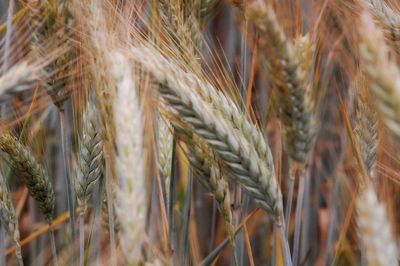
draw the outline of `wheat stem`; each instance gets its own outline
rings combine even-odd
[[[289,166],[289,176],[288,183],[289,189],[287,199],[287,204],[285,212],[285,218],[286,236],[288,239],[289,235],[289,230],[291,215],[293,199],[294,187],[295,187],[296,173],[295,161],[291,161],[290,158],[288,162]]]
[[[65,116],[65,111],[62,107],[60,110],[59,108],[60,127],[60,131],[62,150],[63,165],[65,182],[67,187],[67,202],[71,219],[70,223],[71,229],[72,239],[74,240],[76,235],[75,230],[75,224],[76,220],[74,208],[75,204],[74,203],[74,194],[70,175],[70,171],[69,156],[67,146],[68,146],[67,139],[65,136],[67,130]]]
[[[55,266],[58,266],[58,258],[56,248],[56,246],[54,234],[54,231],[51,226],[49,232],[50,241],[50,244],[53,257],[53,262]]]
[[[80,211],[79,220],[79,240],[80,244],[79,253],[79,265],[82,266],[84,265],[84,252],[85,248],[84,246],[85,242],[84,229],[84,217],[85,215],[84,210],[82,210]]]
[[[302,215],[303,205],[305,189],[305,179],[307,179],[303,176],[305,171],[304,167],[301,167],[300,171],[300,175],[301,177],[299,181],[298,193],[296,210],[295,215],[295,221],[296,221],[294,234],[293,249],[293,264],[295,265],[299,265],[300,249],[300,241],[301,231]]]
[[[116,223],[114,213],[114,209],[113,190],[112,186],[111,179],[110,167],[106,165],[106,190],[107,204],[108,214],[109,212],[108,219],[109,226],[110,240],[111,261],[111,265],[116,266],[114,265],[117,265],[116,246],[117,248],[116,241],[115,233]]]

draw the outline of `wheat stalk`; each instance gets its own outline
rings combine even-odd
[[[361,31],[362,41],[360,45],[360,52],[363,63],[362,68],[368,83],[368,89],[373,93],[375,105],[382,121],[390,131],[397,145],[400,145],[400,87],[400,71],[394,60],[389,58],[389,49],[385,43],[382,32],[377,29],[368,13],[363,13],[361,19],[363,26],[363,30]]]
[[[47,222],[51,224],[55,203],[55,197],[53,189],[48,177],[41,165],[36,160],[29,150],[25,147],[14,137],[8,133],[2,133],[0,136],[0,149],[4,152],[8,154],[15,168],[20,174],[21,177],[28,187],[30,195],[36,200]]]
[[[130,64],[121,52],[116,51],[112,53],[111,57],[113,61],[112,69],[112,73],[115,78],[117,86],[117,90],[114,108],[115,111],[114,120],[116,131],[115,136],[115,140],[117,151],[115,162],[115,167],[118,180],[118,187],[116,191],[116,211],[121,227],[119,237],[123,253],[130,264],[137,264],[141,258],[141,244],[143,240],[144,234],[146,215],[146,190],[144,177],[145,173],[145,166],[143,144],[143,129],[142,110],[132,73]]]
[[[374,188],[370,183],[360,194],[357,200],[357,216],[358,234],[364,249],[364,253],[367,265],[382,266],[387,266],[398,265],[397,250],[396,244],[394,240],[390,223],[389,224],[384,204],[379,202]]]

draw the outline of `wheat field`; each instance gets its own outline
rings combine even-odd
[[[145,266],[178,265],[286,265],[348,265],[399,266],[400,254],[400,27],[400,2],[393,0],[0,0],[0,265],[141,265]]]

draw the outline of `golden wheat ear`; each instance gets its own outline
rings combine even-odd
[[[386,212],[385,205],[378,200],[376,192],[371,182],[360,194],[356,204],[357,216],[358,235],[365,253],[365,258],[368,265],[380,265],[385,266],[394,265],[398,265],[398,254],[396,242],[394,241],[392,229]]]
[[[280,117],[284,126],[284,133],[285,149],[291,158],[302,163],[306,161],[310,151],[313,147],[315,142],[317,125],[316,120],[316,116],[313,109],[315,105],[310,97],[310,91],[307,81],[312,60],[313,47],[308,35],[297,39],[294,45],[288,40],[273,10],[272,6],[260,1],[251,1],[245,8],[246,16],[253,22],[260,34],[260,38],[258,44],[268,62],[271,75],[274,84],[278,89],[278,97],[280,112]]]
[[[361,89],[365,86],[362,81],[357,81],[354,88],[351,90],[354,92],[352,96],[353,98],[355,127],[354,132],[357,139],[357,142],[360,147],[360,151],[367,170],[370,177],[373,178],[375,177],[375,173],[378,142],[378,119],[377,114],[370,101],[369,101],[365,91]]]
[[[374,24],[372,19],[368,13],[364,12],[361,17],[362,26],[360,32],[362,39],[360,45],[360,52],[362,64],[361,67],[366,78],[367,86],[374,98],[374,103],[378,112],[379,117],[383,123],[389,130],[396,145],[400,148],[400,96],[400,71],[395,61],[390,58],[390,51],[385,42],[383,34]]]

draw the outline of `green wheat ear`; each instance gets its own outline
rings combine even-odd
[[[52,221],[55,204],[55,197],[53,189],[49,179],[43,168],[29,150],[14,137],[8,133],[0,133],[0,149],[4,152],[8,154],[14,168],[19,172],[20,176],[27,186],[30,194],[37,202],[48,224]]]
[[[78,200],[80,206],[83,208],[103,173],[104,165],[103,142],[103,132],[99,125],[99,121],[97,115],[98,110],[94,104],[88,104],[87,108],[83,116],[82,123],[82,132],[79,138],[79,152],[78,165],[74,182],[74,186]]]

